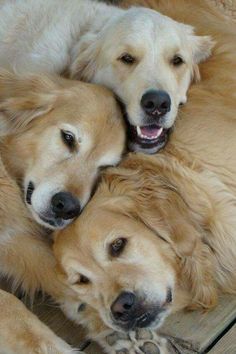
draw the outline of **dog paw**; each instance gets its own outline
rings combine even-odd
[[[146,329],[140,329],[127,333],[117,332],[115,331],[106,336],[102,341],[101,345],[102,344],[108,354],[168,354],[167,343],[166,339],[159,336],[154,332]]]

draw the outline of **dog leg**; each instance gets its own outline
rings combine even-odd
[[[21,354],[73,354],[83,353],[74,350],[66,343],[56,335],[34,315],[25,307],[23,303],[10,293],[0,290],[0,350],[1,354],[10,354],[14,353]]]

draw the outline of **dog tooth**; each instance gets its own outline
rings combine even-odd
[[[141,130],[140,126],[137,126],[136,128],[138,136],[142,136]]]

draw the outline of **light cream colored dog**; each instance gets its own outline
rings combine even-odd
[[[71,221],[75,215],[62,216],[64,210],[62,197],[58,198],[58,210],[55,211],[54,194],[69,195],[73,203],[79,198],[81,208],[85,204],[99,175],[100,168],[108,164],[114,164],[119,161],[124,147],[125,133],[121,112],[111,92],[104,88],[98,86],[60,78],[33,75],[24,79],[13,75],[5,71],[0,71],[0,115],[1,121],[0,158],[0,277],[12,278],[14,290],[20,286],[27,295],[33,296],[36,290],[41,290],[51,295],[65,311],[74,300],[75,294],[58,279],[55,270],[55,259],[50,248],[50,237],[47,231],[33,220],[32,214],[42,225],[54,228],[63,226]],[[17,298],[0,289],[0,354],[65,354],[72,353],[72,349],[31,314]],[[23,193],[32,213],[27,209],[22,197]],[[69,200],[64,199],[66,208]]]
[[[169,129],[173,126],[179,106],[187,101],[187,91],[192,80],[200,78],[197,64],[209,57],[213,43],[209,36],[196,36],[191,26],[176,22],[169,18],[149,9],[141,8],[133,8],[126,10],[87,0],[30,0],[12,1],[2,0],[0,6],[0,66],[19,72],[44,72],[64,74],[75,78],[102,84],[112,89],[123,104],[125,108],[128,124],[131,149],[152,153],[163,147],[167,140]]]
[[[150,2],[154,7],[180,20],[184,18],[197,27],[200,32],[207,30],[217,41],[211,61],[202,64],[202,82],[190,89],[188,104],[182,109],[170,142],[163,151],[153,157],[140,154],[131,154],[122,162],[120,167],[110,169],[105,173],[100,187],[77,221],[61,232],[57,232],[54,248],[62,278],[77,293],[78,301],[83,301],[86,307],[80,321],[85,324],[94,336],[111,328],[118,333],[159,327],[168,314],[181,308],[201,308],[208,310],[216,305],[218,297],[221,292],[236,294],[236,142],[235,138],[236,124],[235,116],[236,106],[236,78],[233,74],[236,69],[236,24],[226,20],[203,1],[188,0],[164,1]],[[132,351],[120,334],[116,335],[112,347]],[[156,353],[155,346],[150,353]]]

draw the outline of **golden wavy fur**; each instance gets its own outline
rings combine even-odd
[[[182,307],[209,309],[216,305],[219,292],[236,293],[236,154],[236,114],[236,59],[236,24],[230,20],[226,22],[224,17],[204,1],[186,0],[141,0],[136,2],[140,5],[151,7],[179,21],[194,25],[198,33],[210,34],[216,42],[212,58],[200,65],[201,81],[190,89],[188,103],[181,109],[174,131],[166,148],[156,155],[131,154],[121,163],[120,167],[110,169],[105,173],[99,189],[78,220],[63,231],[58,231],[54,248],[61,270],[67,282],[77,293],[80,300],[88,304],[95,317],[98,327],[98,318],[102,317],[101,323],[115,329],[122,328],[122,324],[113,319],[111,307],[122,292],[133,292],[138,299],[145,298],[146,305],[151,307],[154,300],[162,310],[163,316],[157,315],[154,321],[146,326],[158,326],[168,313]],[[118,257],[111,252],[115,246],[119,250]],[[134,5],[134,1],[124,1],[124,6]],[[172,291],[172,301],[168,296],[168,289]]]
[[[60,78],[52,76],[34,75],[22,78],[4,71],[0,71],[0,110],[1,126],[0,153],[0,278],[5,277],[13,280],[13,290],[20,288],[32,298],[38,289],[50,294],[64,309],[67,302],[73,301],[73,293],[57,277],[55,269],[55,259],[52,253],[50,237],[47,230],[37,223],[24,203],[22,190],[27,184],[25,180],[27,175],[34,175],[40,186],[44,185],[48,192],[48,182],[54,176],[53,188],[56,182],[55,178],[59,178],[64,191],[67,187],[78,196],[86,191],[90,194],[94,183],[99,172],[99,166],[119,159],[123,149],[125,134],[119,108],[111,92],[98,86]],[[23,354],[29,353],[56,354],[64,354],[75,353],[72,348],[59,338],[33,315],[15,296],[0,289],[0,322],[5,324],[0,327],[0,352],[6,354],[14,353]],[[63,141],[60,130],[65,126],[82,135],[77,151],[72,152]],[[88,96],[94,104],[90,107],[87,106]],[[64,185],[61,177],[66,177],[68,181]],[[46,198],[45,193],[42,199]]]

